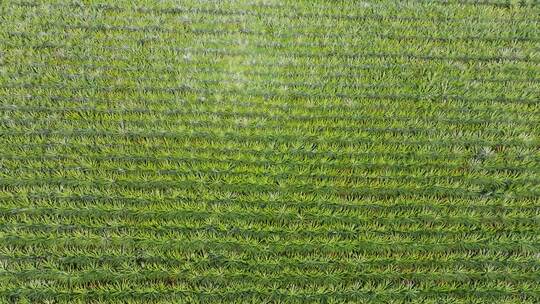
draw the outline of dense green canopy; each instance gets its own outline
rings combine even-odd
[[[258,0],[74,1],[0,1],[0,303],[540,303],[540,8],[535,1],[388,1]]]

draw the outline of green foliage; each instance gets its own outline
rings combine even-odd
[[[0,303],[540,303],[540,6],[536,0],[305,1],[284,0],[76,1],[7,0],[0,3]]]

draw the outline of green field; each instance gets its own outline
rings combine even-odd
[[[471,0],[376,1],[282,0],[213,0],[117,1],[3,0],[0,9],[0,303],[507,303],[540,304],[540,5],[537,1]]]

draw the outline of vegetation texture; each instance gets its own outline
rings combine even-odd
[[[534,1],[485,0],[395,1],[252,0],[80,1],[3,0],[0,9],[0,303],[540,303],[540,5]]]

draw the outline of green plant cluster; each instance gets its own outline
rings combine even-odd
[[[522,303],[540,303],[540,4],[536,1],[479,0],[358,1],[288,0],[194,0],[134,1],[9,0],[0,3],[0,303]]]

